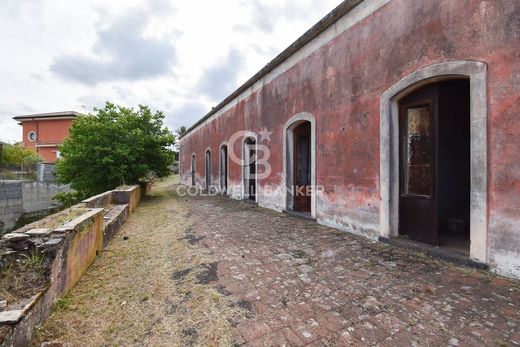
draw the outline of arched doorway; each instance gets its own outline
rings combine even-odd
[[[257,179],[256,174],[257,170],[256,163],[257,156],[256,143],[256,139],[252,137],[248,137],[244,139],[243,146],[243,198],[247,200],[256,202],[257,198]]]
[[[311,212],[311,184],[310,180],[311,170],[311,154],[310,150],[311,132],[311,125],[309,121],[304,121],[292,128],[293,138],[293,156],[292,165],[293,187],[293,211],[309,213]]]
[[[301,113],[291,118],[284,126],[284,165],[286,206],[286,210],[306,214],[313,218],[316,217],[316,132],[315,116],[307,113]]]
[[[208,192],[209,191],[211,187],[212,170],[211,159],[211,150],[207,148],[205,155],[205,188]]]
[[[228,183],[228,152],[227,145],[223,144],[220,149],[220,188],[222,193],[227,195]]]
[[[196,182],[195,183],[196,165],[196,158],[195,154],[192,154],[191,161],[190,176],[191,174],[191,185],[194,186],[195,186]]]
[[[419,93],[428,93],[427,88],[444,81],[467,80],[458,83],[465,84],[465,93],[469,95],[469,165],[467,151],[461,164],[469,166],[470,183],[469,188],[469,219],[470,257],[481,262],[487,262],[487,88],[487,67],[485,63],[472,61],[452,61],[428,66],[414,72],[397,82],[381,95],[380,112],[380,186],[381,201],[380,210],[380,234],[382,238],[395,237],[402,233],[402,214],[407,210],[400,207],[404,203],[401,198],[406,192],[410,177],[407,177],[403,166],[418,163],[412,176],[421,173],[420,166],[425,164],[425,158],[412,158],[406,146],[410,146],[412,141],[420,141],[403,135],[410,130],[403,127],[408,124],[403,117],[408,116],[408,107],[412,108],[410,117],[418,119],[428,117],[421,114],[431,114],[432,109],[441,110],[437,102],[421,104]],[[429,131],[433,142],[430,146],[433,151],[431,155],[436,160],[431,166],[431,178],[433,186],[424,185],[412,188],[412,190],[425,192],[428,188],[430,194],[440,197],[438,189],[442,183],[443,164],[438,160],[443,158],[438,135],[444,136],[451,131],[456,133],[459,125],[451,120],[446,125],[430,123]],[[436,220],[436,226],[439,226],[439,212],[447,206],[441,199],[441,209],[430,213]],[[456,219],[450,221],[452,229],[463,228],[463,224]],[[430,109],[420,109],[425,105],[430,105]],[[417,98],[418,103],[413,105],[413,97]],[[439,200],[433,204],[438,209]],[[408,97],[411,104],[405,105]],[[412,125],[412,133],[417,132]],[[432,232],[425,229],[425,233]],[[402,158],[408,158],[409,162]],[[424,95],[424,99],[429,99]]]
[[[449,248],[462,254],[469,256],[470,242],[470,104],[469,79],[459,78],[430,83],[400,98],[399,103],[399,234],[404,235],[413,240]]]

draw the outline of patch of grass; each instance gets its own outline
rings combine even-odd
[[[53,310],[58,311],[63,311],[67,309],[68,309],[71,304],[71,302],[70,298],[66,297],[62,297],[55,300],[53,304]]]
[[[510,291],[520,293],[520,282],[514,282],[509,285],[509,289]]]
[[[505,347],[509,345],[507,342],[499,338],[496,338],[495,341],[496,346],[503,347]]]
[[[418,258],[422,260],[429,260],[430,258],[426,253],[422,252],[416,252],[415,254],[417,257]]]
[[[41,220],[41,221],[35,223],[33,227],[36,228],[44,228],[53,229],[57,228],[66,223],[69,222],[85,213],[88,210],[84,208],[71,208],[73,209],[66,210],[54,216],[50,216]]]
[[[293,250],[293,255],[297,258],[303,258],[307,255],[306,254],[303,250],[295,250],[294,252]]]
[[[10,231],[14,231],[28,224],[35,222],[44,218],[48,216],[58,212],[58,208],[54,208],[43,212],[35,213],[23,213],[17,220],[15,224],[10,230]]]
[[[483,270],[479,272],[482,274],[481,281],[484,283],[491,283],[496,276],[495,274],[489,271]]]
[[[474,273],[475,271],[474,269],[464,268],[457,268],[460,272],[463,277],[468,277]]]
[[[31,297],[47,287],[49,279],[47,278],[46,273],[50,265],[46,262],[43,254],[34,250],[27,253],[23,253],[13,257],[7,257],[0,260],[0,298],[13,302]]]
[[[40,252],[38,250],[34,249],[28,254],[22,254],[22,256],[25,260],[23,261],[23,265],[24,269],[35,269],[40,267],[43,263],[44,259],[44,255]]]

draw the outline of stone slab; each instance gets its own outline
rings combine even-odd
[[[52,251],[56,249],[61,243],[63,240],[63,238],[53,238],[48,241],[42,244],[42,248],[43,248],[47,251]]]
[[[12,242],[17,242],[25,240],[29,238],[30,237],[28,234],[22,233],[8,233],[1,238],[3,239]]]
[[[0,325],[13,324],[17,323],[22,317],[23,315],[24,310],[11,310],[9,311],[4,311],[0,312]]]
[[[32,229],[25,232],[27,234],[31,236],[37,236],[35,237],[41,236],[45,236],[49,235],[52,231],[52,229],[42,228],[38,228],[36,229]]]

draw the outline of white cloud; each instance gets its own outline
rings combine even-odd
[[[152,14],[146,11],[136,8],[127,12],[105,27],[100,28],[97,33],[96,43],[93,47],[94,56],[68,53],[55,59],[51,65],[50,70],[64,79],[90,85],[94,85],[105,81],[136,80],[170,74],[172,66],[175,60],[175,50],[171,42],[166,38],[159,39],[151,37],[144,37],[145,31],[149,25]]]
[[[205,96],[215,101],[225,98],[228,95],[233,92],[237,85],[237,77],[244,63],[243,55],[239,50],[232,48],[225,59],[204,70],[202,77],[198,84],[197,90]]]
[[[311,0],[228,0],[224,1],[158,0],[90,0],[80,1],[58,0],[3,0],[0,10],[0,30],[2,37],[0,60],[0,140],[14,141],[21,139],[21,129],[10,117],[24,113],[69,110],[83,111],[82,105],[86,105],[89,111],[96,107],[102,107],[106,100],[134,107],[144,103],[165,112],[167,124],[173,128],[182,125],[190,126],[237,87],[249,78],[323,16],[338,4],[339,0],[325,0],[318,2]]]

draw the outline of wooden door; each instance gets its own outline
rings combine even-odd
[[[249,178],[248,182],[249,198],[251,200],[256,201],[256,156],[255,143],[256,142],[252,141],[248,144],[249,162]]]
[[[413,240],[437,245],[437,196],[436,189],[437,171],[436,167],[437,159],[437,152],[436,148],[438,128],[437,86],[433,85],[411,94],[400,102],[400,184],[399,217],[399,233],[406,235]]]
[[[311,212],[311,147],[311,127],[309,122],[305,122],[295,128],[293,132],[294,136],[294,172],[293,180],[294,184],[294,195],[293,210],[301,212]]]
[[[211,172],[211,152],[209,151],[206,152],[205,163],[205,178],[206,190],[208,190],[209,192],[211,185],[211,177],[212,173]]]
[[[228,169],[227,164],[228,166],[227,159],[227,146],[223,146],[221,149],[221,188],[224,193],[227,193],[227,187],[228,183],[227,181],[228,173]]]
[[[191,163],[191,182],[192,186],[195,186],[195,156],[192,156]]]

